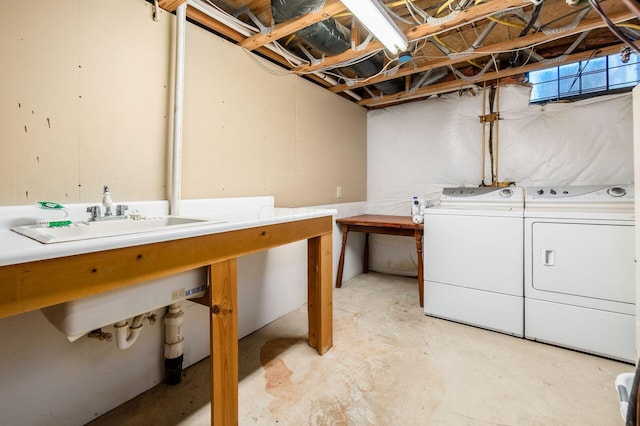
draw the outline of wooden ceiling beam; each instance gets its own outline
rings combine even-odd
[[[625,44],[617,44],[607,47],[568,55],[563,59],[559,61],[554,61],[553,65],[543,62],[535,63],[513,68],[509,68],[501,71],[486,73],[478,81],[456,80],[446,82],[427,86],[412,92],[408,91],[400,93],[373,98],[363,99],[357,104],[367,107],[389,106],[393,104],[458,90],[470,85],[476,84],[483,81],[495,80],[546,68],[593,58],[605,56],[618,53]],[[640,42],[636,42],[636,45],[640,46]]]
[[[187,0],[159,0],[158,5],[163,9],[169,12],[173,12],[176,11],[179,6],[187,2]]]
[[[395,74],[381,75],[377,77],[369,78],[364,81],[355,83],[350,85],[344,84],[333,86],[329,90],[335,93],[342,91],[365,86],[433,69],[465,62],[487,56],[493,53],[497,53],[509,51],[543,43],[550,40],[556,40],[558,36],[567,37],[587,31],[607,26],[601,18],[594,18],[580,23],[574,29],[558,34],[548,36],[542,32],[540,32],[487,46],[482,46],[475,51],[464,56],[459,56],[454,58],[444,57],[441,59],[432,60],[421,66],[412,68],[409,66],[403,69],[398,70]],[[635,18],[634,14],[628,11],[615,14],[609,17],[614,23],[618,23],[630,20]]]
[[[202,25],[206,28],[210,29],[226,37],[235,41],[243,40],[244,35],[233,29],[223,24],[200,10],[188,5],[186,14],[188,18]]]
[[[256,34],[241,41],[239,44],[246,49],[251,51],[295,32],[318,22],[325,20],[338,13],[342,12],[347,9],[339,0],[328,0],[325,4],[322,9],[314,13],[307,14],[297,19],[277,24],[273,30],[267,34]]]
[[[245,36],[221,23],[198,9],[188,6],[187,9],[187,17],[192,20],[228,38],[237,42],[243,40]],[[266,47],[262,47],[255,50],[260,54],[287,68],[291,68],[289,62],[281,56]],[[323,79],[310,73],[307,77],[311,79],[325,87],[331,86],[331,84]]]
[[[409,29],[405,34],[410,42],[419,39],[432,35],[436,35],[450,30],[485,18],[505,9],[523,7],[531,5],[531,3],[520,0],[490,0],[490,1],[462,10],[452,19],[437,25],[424,24]],[[302,73],[328,68],[335,66],[343,62],[365,56],[373,52],[383,49],[384,47],[379,41],[373,40],[364,48],[358,51],[348,50],[340,54],[324,58],[320,63],[303,65],[293,68],[294,71]]]

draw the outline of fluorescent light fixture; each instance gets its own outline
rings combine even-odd
[[[366,28],[371,33],[393,54],[406,50],[408,46],[408,40],[392,19],[378,0],[340,0]]]

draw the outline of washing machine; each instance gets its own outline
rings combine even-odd
[[[523,321],[523,225],[524,191],[521,187],[496,188],[492,187],[466,188],[443,188],[439,206],[426,209],[424,217],[424,314],[522,337],[524,332]]]
[[[628,362],[635,362],[635,290],[634,191],[631,185],[597,186],[544,187],[526,187],[524,222],[525,258],[525,338],[532,339]]]

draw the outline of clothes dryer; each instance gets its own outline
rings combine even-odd
[[[523,337],[523,222],[524,192],[522,187],[495,188],[491,187],[476,188],[443,188],[439,206],[427,209],[424,216],[424,308],[425,314]]]
[[[594,186],[548,187],[528,187],[526,191],[524,229],[525,251],[525,338],[536,340],[629,362],[635,362],[635,252],[633,187],[629,185],[611,186]]]

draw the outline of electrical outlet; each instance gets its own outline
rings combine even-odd
[[[342,196],[342,188],[341,186],[337,186],[336,189],[336,198],[341,198]]]

